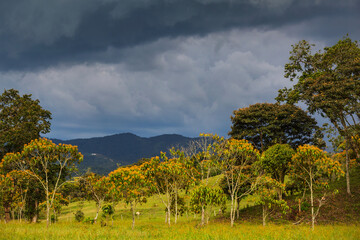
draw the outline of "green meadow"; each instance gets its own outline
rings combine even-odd
[[[141,216],[137,221],[135,229],[131,229],[131,219],[115,220],[113,225],[102,227],[98,223],[94,225],[74,222],[62,221],[47,228],[45,223],[35,224],[20,224],[15,222],[7,224],[1,224],[1,239],[83,239],[194,239],[198,240],[205,239],[324,239],[328,240],[332,239],[336,240],[343,239],[359,239],[360,235],[360,227],[357,225],[318,225],[313,232],[310,227],[305,225],[297,226],[290,224],[285,224],[277,225],[271,224],[264,227],[260,224],[256,224],[243,222],[235,224],[231,229],[229,222],[217,221],[213,221],[204,227],[198,227],[198,220],[186,219],[182,219],[175,225],[169,227],[163,223],[162,219],[145,216]]]
[[[145,204],[137,205],[137,211],[141,214],[136,217],[135,229],[131,228],[132,219],[130,208],[123,203],[118,203],[115,208],[115,214],[113,219],[107,219],[101,218],[94,224],[76,221],[74,216],[76,211],[80,209],[85,213],[85,217],[94,218],[96,211],[95,202],[90,201],[80,202],[73,202],[68,205],[63,207],[61,215],[56,223],[46,227],[46,220],[42,218],[38,224],[32,224],[24,222],[20,223],[15,220],[7,224],[0,222],[0,239],[54,239],[58,240],[63,239],[192,239],[196,240],[209,239],[322,239],[326,240],[355,239],[360,239],[360,226],[358,225],[359,219],[352,219],[348,222],[336,222],[328,223],[320,218],[320,222],[316,225],[315,230],[311,230],[310,221],[305,221],[298,225],[294,225],[292,221],[284,219],[270,218],[269,222],[266,226],[262,226],[261,217],[261,211],[259,207],[253,205],[253,200],[250,198],[242,201],[240,219],[236,221],[234,227],[230,227],[230,221],[228,215],[228,211],[222,216],[213,211],[208,224],[204,226],[200,226],[200,216],[189,212],[179,217],[178,221],[175,225],[173,219],[170,228],[165,222],[165,208],[160,202],[156,196],[151,196]],[[342,202],[340,193],[338,202]],[[359,217],[351,215],[350,218]],[[215,178],[210,180],[216,182]]]

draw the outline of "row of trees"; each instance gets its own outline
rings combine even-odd
[[[315,196],[313,191],[326,188],[331,178],[341,177],[344,173],[339,162],[330,158],[323,150],[311,145],[303,145],[294,150],[287,144],[277,144],[269,148],[261,154],[253,145],[246,140],[226,139],[213,135],[205,134],[197,144],[206,143],[202,148],[198,148],[196,153],[187,149],[179,150],[171,149],[169,158],[165,153],[147,160],[143,160],[142,164],[118,168],[105,177],[101,177],[91,173],[77,180],[79,186],[85,186],[87,194],[95,201],[98,209],[95,219],[96,223],[98,213],[105,201],[109,201],[113,205],[122,201],[130,206],[134,228],[138,204],[146,202],[147,197],[156,196],[165,208],[165,223],[171,226],[171,216],[174,216],[173,223],[177,223],[178,218],[183,211],[184,203],[183,195],[191,196],[187,204],[190,211],[201,215],[201,225],[207,224],[212,210],[224,209],[228,198],[230,201],[230,225],[234,224],[241,200],[247,195],[256,195],[257,203],[263,206],[263,222],[265,226],[267,217],[275,209],[285,212],[289,208],[283,197],[286,183],[283,178],[287,175],[301,186],[301,191],[310,190],[310,196],[312,223],[314,227],[316,217],[323,203],[322,199],[324,195],[320,196],[317,208],[314,202]],[[209,178],[215,174],[222,174],[218,183],[210,183]]]

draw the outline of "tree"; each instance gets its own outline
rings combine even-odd
[[[17,90],[11,89],[5,91],[0,97],[0,159],[2,159],[5,154],[11,152],[20,152],[25,144],[29,143],[31,140],[39,138],[41,134],[47,134],[50,130],[51,113],[48,111],[43,109],[39,104],[39,100],[31,100],[31,94],[21,96]]]
[[[57,145],[45,138],[32,140],[29,144],[26,144],[21,152],[15,153],[9,153],[4,156],[2,164],[14,164],[20,170],[28,174],[39,182],[46,195],[46,205],[47,227],[50,223],[50,210],[54,202],[55,196],[57,192],[63,184],[69,181],[68,177],[76,170],[76,164],[79,164],[83,159],[82,154],[78,152],[77,146],[62,144]]]
[[[177,197],[179,190],[196,182],[196,180],[190,173],[194,172],[193,166],[188,166],[178,157],[172,158],[168,158],[165,153],[162,152],[160,157],[154,157],[148,162],[143,163],[140,167],[144,172],[152,192],[156,194],[157,196],[162,202],[166,208],[166,220],[169,226],[172,224],[170,220],[171,214],[172,196]],[[175,198],[175,205],[177,201]],[[177,214],[174,215],[177,217]]]
[[[231,198],[231,205],[230,212],[231,226],[233,226],[235,218],[236,204],[239,203],[238,199],[240,199],[244,196],[249,194],[253,190],[257,183],[258,177],[254,174],[255,172],[253,169],[253,163],[259,160],[260,154],[258,150],[253,147],[253,145],[246,140],[229,139],[223,143],[217,146],[217,151],[219,158],[219,167],[222,171],[226,180],[228,192]],[[240,196],[239,194],[240,190],[245,188],[250,182],[251,186],[244,192]]]
[[[6,175],[10,176],[14,183],[14,191],[13,200],[11,206],[15,210],[17,210],[18,214],[18,218],[21,223],[23,212],[26,206],[26,202],[30,194],[28,194],[30,189],[30,185],[35,185],[35,179],[33,178],[28,174],[22,171],[14,170],[10,172]]]
[[[81,179],[82,180],[81,182],[84,186],[84,188],[87,194],[86,195],[91,199],[95,201],[97,209],[94,221],[96,223],[100,210],[101,208],[102,210],[102,205],[106,198],[108,197],[110,189],[109,179],[107,177],[98,175],[90,172]]]
[[[146,202],[146,199],[149,195],[149,190],[147,186],[147,182],[144,174],[140,167],[142,167],[134,165],[130,167],[121,167],[110,173],[109,176],[110,185],[111,185],[110,191],[114,193],[117,199],[121,199],[125,201],[125,203],[130,205],[132,213],[132,229],[135,225],[135,219],[136,207],[138,203],[142,203]]]
[[[5,223],[10,221],[11,218],[10,213],[11,204],[14,200],[15,196],[15,186],[13,178],[8,174],[4,175],[0,173],[0,200],[3,207],[4,212],[5,216]]]
[[[288,144],[295,148],[300,145],[310,143],[318,145],[322,143],[322,134],[318,129],[316,120],[308,115],[307,113],[300,108],[293,105],[287,104],[282,105],[278,104],[264,103],[257,103],[248,107],[238,109],[233,112],[234,116],[231,116],[232,125],[229,134],[232,138],[239,139],[245,139],[254,144],[256,148],[262,152],[272,145],[277,143],[284,144]]]
[[[328,181],[331,176],[335,176],[339,177],[345,173],[341,169],[340,163],[329,158],[325,152],[318,148],[314,146],[308,145],[303,145],[298,148],[296,152],[293,156],[290,166],[290,173],[293,177],[301,179],[308,187],[310,191],[311,211],[312,225],[312,229],[314,229],[315,219],[319,212],[320,208],[323,204],[325,199],[325,195],[319,199],[319,205],[315,213],[314,206],[314,189],[319,188],[328,187]]]
[[[184,153],[187,166],[191,166],[188,170],[195,170],[190,173],[192,177],[197,178],[202,181],[207,185],[209,182],[209,178],[215,175],[220,174],[215,163],[215,153],[214,142],[220,142],[224,141],[224,137],[219,137],[218,135],[201,133],[198,139],[190,142],[187,148],[185,148],[182,150]]]
[[[204,185],[200,185],[193,190],[191,194],[190,207],[194,213],[201,213],[201,225],[205,225],[205,209],[211,206],[222,206],[222,208],[225,208],[226,200],[226,196],[221,189],[209,187]]]
[[[68,199],[64,198],[61,193],[57,192],[59,193],[55,193],[54,198],[51,205],[51,209],[49,209],[53,211],[53,213],[50,218],[51,220],[51,222],[56,222],[58,218],[58,216],[61,212],[62,207],[63,205],[67,206],[69,203]],[[42,203],[40,203],[39,207],[41,208],[45,208],[46,210],[46,201]]]
[[[285,176],[289,170],[289,165],[291,161],[292,156],[295,152],[290,145],[286,144],[275,144],[266,150],[262,155],[259,163],[261,168],[267,173],[271,175],[271,177],[282,184],[284,183]],[[279,188],[279,199],[283,198],[282,197],[282,192]]]
[[[284,101],[291,104],[294,104],[300,101],[305,103],[310,113],[320,113],[323,117],[327,117],[340,134],[347,140],[346,153],[353,145],[353,149],[359,149],[356,142],[352,140],[359,128],[360,110],[360,48],[358,42],[345,37],[332,47],[327,47],[322,51],[312,53],[311,49],[314,45],[310,44],[304,40],[292,46],[289,61],[285,66],[285,77],[292,81],[297,80],[292,88],[288,89],[286,88],[279,90],[278,101]],[[347,155],[346,160],[346,169],[347,191],[351,195],[350,185],[349,164],[349,158]],[[356,153],[360,157],[359,152]]]
[[[285,185],[279,182],[278,181],[267,176],[262,176],[264,177],[261,177],[260,181],[256,188],[256,195],[258,199],[257,203],[261,204],[262,206],[263,211],[262,218],[263,222],[263,226],[265,226],[267,217],[278,207],[281,208],[284,213],[285,213],[287,209],[289,209],[285,200],[279,199],[275,199],[277,194],[278,189],[284,190],[285,189]]]

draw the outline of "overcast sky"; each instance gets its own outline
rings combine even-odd
[[[201,132],[212,132],[226,137],[231,125],[230,117],[233,110],[260,102],[274,102],[278,89],[292,85],[284,76],[284,65],[288,60],[291,45],[303,39],[315,44],[318,49],[334,44],[348,33],[353,40],[360,40],[360,0],[354,0],[60,0],[0,0],[0,90],[15,88],[23,94],[32,94],[34,98],[39,99],[42,107],[52,112],[53,116],[51,133],[47,137],[66,139],[101,136],[125,132],[130,132],[146,137],[169,133],[174,133],[195,137]]]

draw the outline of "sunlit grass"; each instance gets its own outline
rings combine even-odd
[[[62,222],[52,225],[47,229],[45,223],[33,224],[24,224],[14,223],[6,224],[0,223],[1,233],[0,239],[194,239],[198,240],[207,239],[327,239],[359,239],[360,233],[360,228],[355,225],[348,226],[344,225],[339,225],[317,226],[313,232],[309,226],[279,225],[269,225],[264,227],[259,225],[245,223],[237,224],[232,228],[227,222],[213,222],[204,227],[198,227],[198,221],[192,220],[182,221],[175,225],[169,227],[162,221],[150,221],[146,218],[142,219],[140,218],[137,223],[135,229],[131,229],[131,223],[127,220],[116,220],[112,226],[101,227],[99,224],[94,225],[71,222],[73,223]]]

